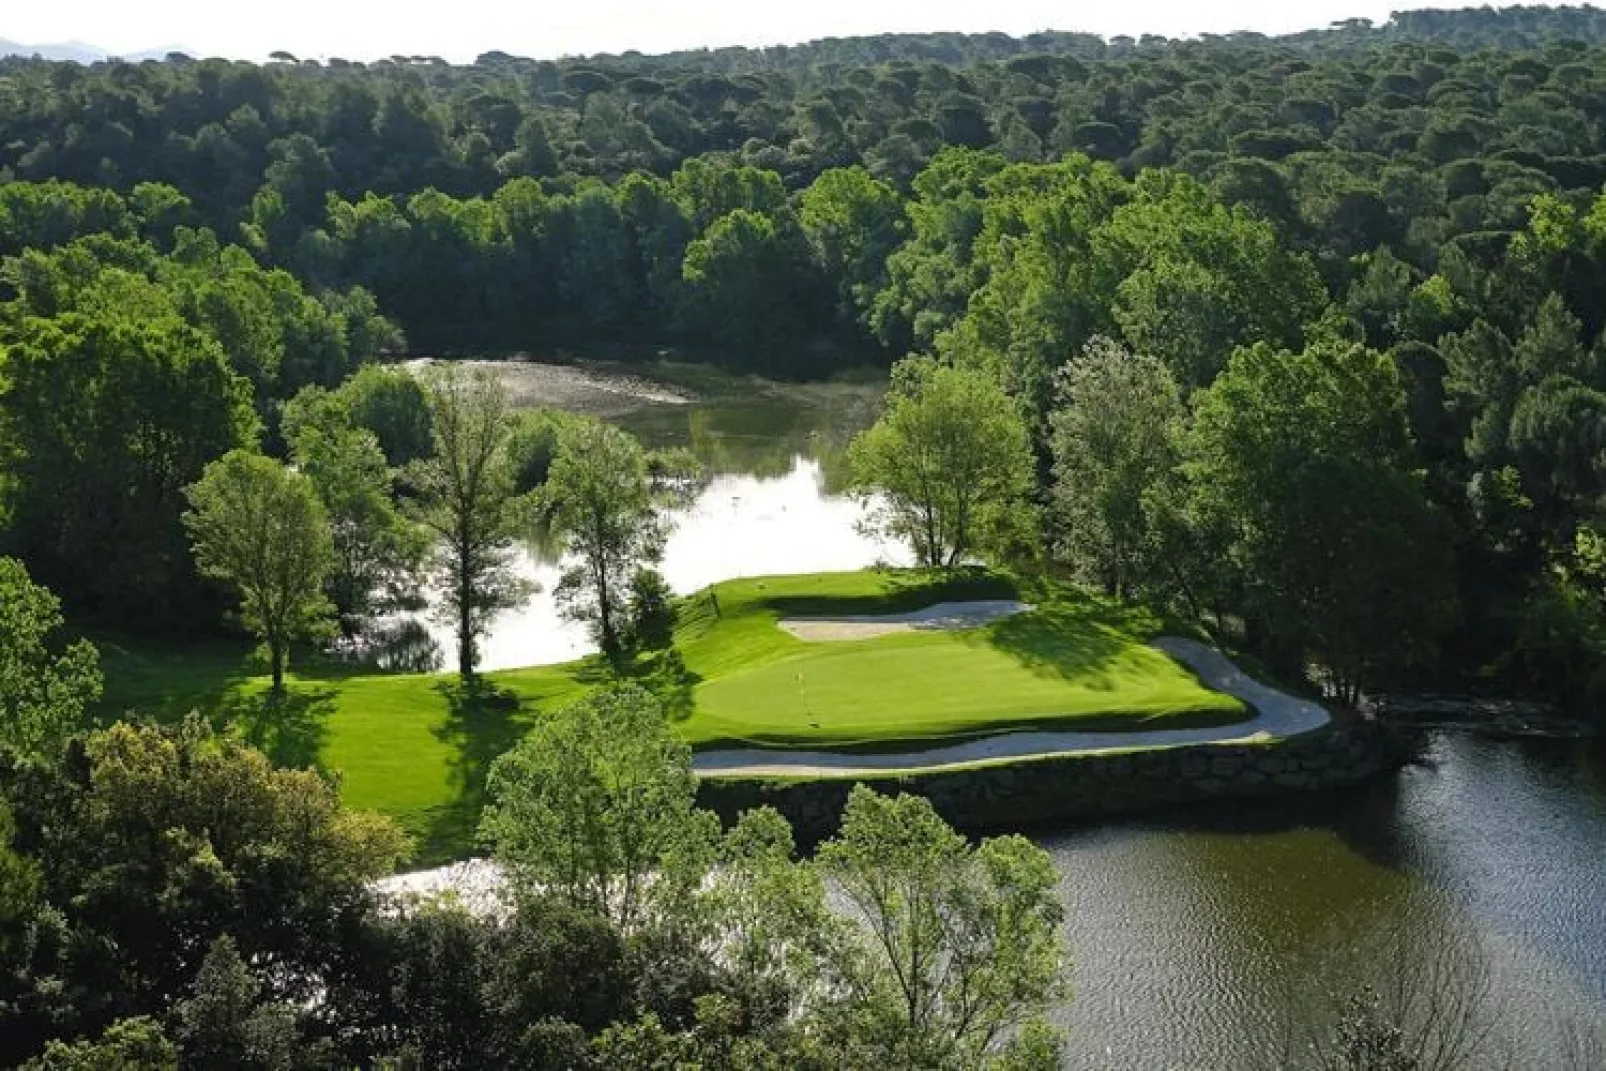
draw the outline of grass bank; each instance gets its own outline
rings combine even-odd
[[[726,582],[683,601],[671,652],[635,666],[628,672],[666,697],[680,734],[697,748],[725,745],[882,750],[928,747],[981,733],[1072,723],[1078,729],[1176,728],[1230,723],[1248,715],[1238,700],[1205,689],[1176,664],[1143,644],[1164,627],[1157,616],[1060,587],[981,572],[955,575],[868,571]],[[419,862],[433,863],[469,853],[488,765],[540,716],[616,676],[599,660],[492,673],[467,690],[451,675],[372,674],[316,659],[295,664],[285,696],[272,697],[243,644],[215,643],[162,650],[102,636],[106,718],[132,713],[169,721],[195,710],[218,725],[230,725],[280,763],[337,771],[349,806],[391,814],[416,838]],[[897,613],[949,600],[1016,598],[1032,602],[1036,610],[965,632],[914,632],[844,643],[805,643],[776,626],[781,617]]]

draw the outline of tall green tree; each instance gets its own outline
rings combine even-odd
[[[861,167],[826,170],[799,197],[798,218],[816,263],[826,278],[837,281],[837,318],[844,323],[863,322],[865,326],[875,295],[884,286],[887,258],[902,240],[905,220],[901,199],[891,186],[876,179]]]
[[[1059,378],[1059,406],[1051,416],[1051,446],[1054,460],[1053,517],[1057,553],[1071,564],[1081,578],[1121,597],[1155,584],[1164,557],[1161,537],[1150,520],[1154,497],[1175,475],[1178,459],[1173,448],[1173,428],[1182,421],[1185,412],[1176,383],[1165,364],[1154,357],[1134,354],[1108,339],[1096,338],[1081,355],[1066,365]]]
[[[1020,836],[994,838],[974,848],[944,823],[925,799],[913,796],[884,797],[857,785],[849,797],[838,836],[820,847],[817,865],[849,906],[856,938],[845,945],[835,965],[842,989],[838,1011],[851,1066],[1004,1068],[1043,1046],[1047,1013],[1064,991],[1063,909],[1055,893],[1057,878],[1049,856]]]
[[[876,530],[910,543],[921,566],[954,567],[973,554],[1002,555],[1017,550],[1036,528],[1027,496],[1033,481],[1033,462],[1026,427],[1012,401],[985,372],[913,357],[897,365],[882,417],[849,446],[854,485],[860,495],[883,497],[870,522]]]
[[[271,459],[236,449],[207,467],[202,479],[186,491],[192,508],[182,518],[190,534],[198,571],[230,586],[239,597],[242,623],[260,639],[268,651],[272,691],[284,691],[284,671],[290,645],[295,640],[323,637],[332,623],[333,608],[324,593],[324,584],[336,562],[328,515],[310,478]]]
[[[0,558],[0,744],[25,753],[47,752],[82,725],[86,712],[100,698],[102,683],[98,653],[91,642],[82,639],[61,647],[54,642],[63,624],[58,601],[49,590],[33,583],[22,563],[10,558]]]
[[[497,612],[520,604],[530,588],[514,569],[513,542],[519,522],[512,465],[506,448],[510,430],[510,416],[505,391],[497,380],[485,372],[467,373],[449,366],[432,372],[425,383],[431,404],[434,456],[414,463],[408,471],[419,496],[417,519],[435,534],[437,545],[431,570],[434,582],[444,594],[441,615],[456,630],[459,674],[466,679],[474,674],[479,639]]]
[[[663,707],[650,693],[630,684],[601,690],[540,720],[518,745],[494,762],[486,784],[490,800],[482,816],[480,834],[519,882],[606,918],[628,932],[662,921],[695,890],[710,866],[718,822],[711,813],[695,809],[695,782],[689,747],[671,731]]]
[[[1338,694],[1349,701],[1393,672],[1430,662],[1453,610],[1452,541],[1444,521],[1428,504],[1406,429],[1403,386],[1392,360],[1361,345],[1326,341],[1294,354],[1264,344],[1237,351],[1222,376],[1199,397],[1184,460],[1195,518],[1226,533],[1226,559],[1214,566],[1230,570],[1240,591],[1240,609],[1254,625],[1265,650],[1296,673],[1310,657],[1323,663]]]
[[[565,570],[555,593],[564,615],[590,624],[604,654],[611,658],[620,655],[628,626],[629,586],[637,570],[652,567],[662,559],[667,529],[658,511],[645,451],[630,434],[600,421],[574,421],[559,428],[556,453],[544,491],[551,528],[577,562]]]
[[[74,606],[147,623],[172,603],[193,606],[194,584],[182,526],[183,488],[200,477],[206,464],[233,448],[253,444],[257,429],[247,383],[231,371],[219,345],[201,332],[159,312],[137,320],[110,311],[94,315],[70,313],[50,319],[30,317],[4,332],[3,384],[0,388],[0,467],[9,477],[0,486],[9,498],[11,528],[8,539],[38,577]]]
[[[328,514],[335,557],[326,586],[343,630],[350,636],[377,615],[415,603],[428,544],[421,530],[403,517],[393,498],[393,474],[375,435],[369,429],[354,426],[338,395],[331,395],[319,388],[307,388],[286,406],[282,429],[296,467],[311,480]]]
[[[364,367],[339,386],[337,393],[355,425],[374,433],[390,466],[399,468],[411,462],[428,456],[433,449],[432,424],[429,398],[418,378],[401,369],[370,365]]]

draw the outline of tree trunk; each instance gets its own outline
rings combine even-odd
[[[600,623],[600,637],[602,652],[609,659],[615,658],[619,652],[619,640],[613,625],[611,609],[611,598],[605,570],[597,570],[597,600]]]
[[[472,602],[473,594],[467,548],[468,540],[466,533],[461,533],[459,539],[460,544],[457,554],[456,598],[458,615],[457,623],[459,674],[465,681],[474,675],[475,659],[472,614]]]
[[[270,656],[271,690],[273,694],[281,694],[284,690],[283,676],[284,672],[284,646],[282,641],[274,637],[268,639]]]
[[[474,645],[472,631],[470,599],[468,592],[460,586],[458,604],[459,617],[458,624],[458,655],[460,676],[465,679],[472,677],[474,672]]]

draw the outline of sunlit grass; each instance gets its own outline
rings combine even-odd
[[[1239,701],[1203,688],[1186,671],[1144,644],[1163,624],[1154,615],[1053,585],[1027,585],[994,573],[927,574],[911,571],[864,572],[730,581],[682,601],[673,652],[645,660],[630,672],[664,696],[678,732],[694,746],[742,745],[873,750],[928,747],[983,733],[1028,727],[1137,728],[1216,725],[1248,716]],[[378,674],[314,659],[294,663],[285,696],[272,697],[245,644],[141,645],[100,637],[107,683],[103,718],[132,714],[170,722],[191,711],[236,730],[282,764],[318,767],[339,776],[348,805],[393,815],[414,837],[424,863],[470,853],[487,768],[537,719],[614,676],[600,660],[492,673],[466,692],[451,674]],[[1018,597],[1037,609],[964,632],[914,632],[845,643],[803,643],[776,625],[783,616],[894,613],[948,601]]]

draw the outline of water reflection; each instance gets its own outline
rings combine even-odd
[[[340,641],[332,653],[353,666],[390,673],[428,673],[440,670],[444,664],[444,650],[441,643],[424,622],[416,617],[409,616],[397,619],[383,620],[368,626],[361,635]]]
[[[1606,762],[1598,746],[1551,742],[1530,746],[1442,736],[1430,748],[1431,763],[1350,793],[1261,803],[1224,804],[1040,837],[1056,859],[1069,912],[1076,998],[1061,1019],[1072,1035],[1071,1067],[1233,1068],[1309,1066],[1310,1040],[1329,1027],[1340,997],[1366,984],[1387,991],[1404,980],[1436,992],[1472,994],[1493,1035],[1468,1066],[1541,1068],[1598,1065],[1571,1062],[1562,1040],[1569,1033],[1606,1040],[1606,801],[1599,790]],[[1478,971],[1487,970],[1487,993],[1478,992]]]
[[[866,508],[842,494],[846,481],[846,447],[852,436],[874,420],[884,387],[876,384],[783,385],[743,380],[728,383],[719,394],[689,405],[649,404],[612,418],[652,449],[687,448],[712,478],[686,508],[675,510],[661,571],[675,592],[684,595],[715,582],[736,577],[856,569],[881,563],[909,564],[907,549],[866,536],[858,530]],[[552,596],[562,569],[550,545],[535,531],[519,549],[517,570],[537,587],[538,593],[520,608],[498,615],[480,646],[480,667],[487,671],[570,661],[596,650],[584,627],[561,618]],[[424,630],[442,651],[456,649],[452,630],[426,614],[411,619],[411,628]],[[421,662],[419,669],[440,668]]]
[[[672,529],[661,570],[676,594],[684,594],[732,577],[859,569],[879,563],[909,564],[907,549],[864,535],[857,528],[866,508],[854,500],[827,493],[822,462],[795,454],[783,476],[725,475],[714,477],[687,508],[671,513]],[[487,671],[570,661],[596,650],[584,627],[561,617],[552,595],[562,569],[548,545],[534,536],[519,549],[517,567],[521,576],[538,586],[539,592],[518,609],[499,614],[481,645],[481,668]],[[451,628],[429,619],[423,625],[441,648],[451,650],[454,642]]]

